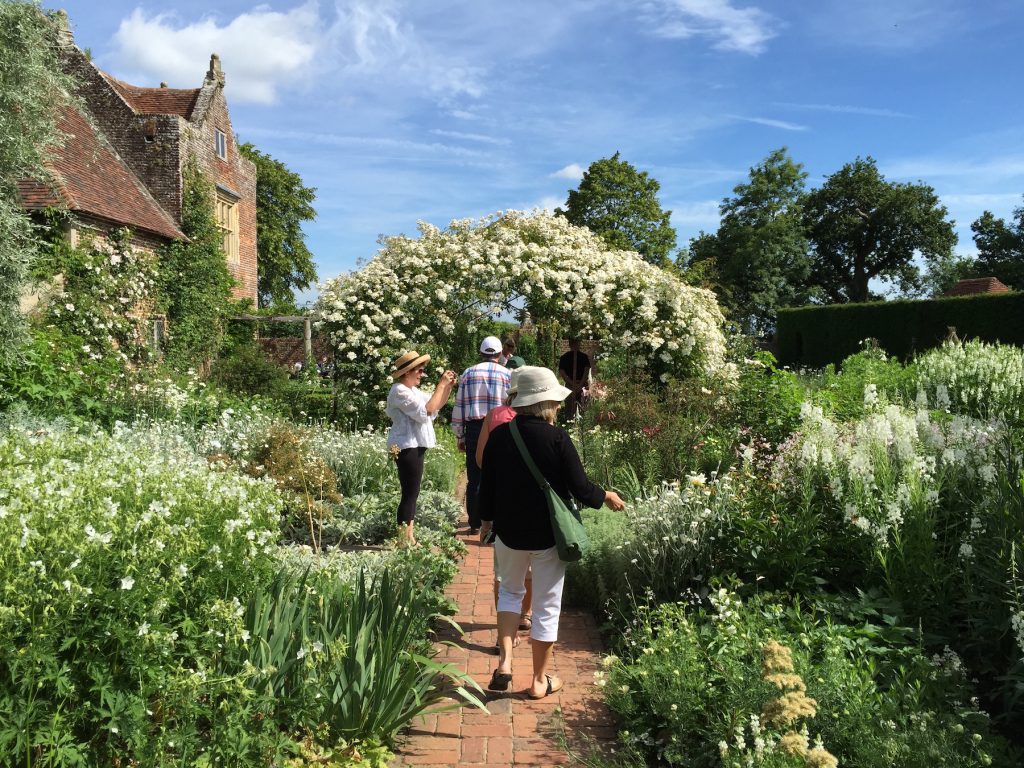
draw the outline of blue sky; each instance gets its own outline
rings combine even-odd
[[[222,57],[235,132],[291,167],[318,190],[318,220],[305,228],[323,279],[374,256],[378,234],[413,233],[420,218],[439,225],[500,210],[559,206],[590,162],[615,152],[658,180],[682,245],[699,231],[717,229],[717,205],[762,157],[784,144],[808,172],[811,186],[859,155],[872,155],[889,180],[925,182],[935,187],[957,223],[961,253],[973,252],[969,224],[986,209],[1006,218],[1024,195],[1024,4],[1018,0],[819,0],[812,2],[765,0],[568,0],[541,2],[342,0],[314,2],[137,2],[65,0],[78,45],[89,48],[100,67],[134,84],[198,87],[214,50]]]

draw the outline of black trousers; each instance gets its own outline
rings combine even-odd
[[[425,447],[405,448],[400,451],[396,460],[401,491],[401,498],[397,512],[397,520],[399,524],[410,524],[414,519],[424,468]]]
[[[479,512],[478,494],[481,474],[481,470],[476,461],[476,451],[483,424],[483,419],[465,421],[463,432],[466,454],[467,485],[466,492],[466,505],[469,528],[479,528],[481,523]]]

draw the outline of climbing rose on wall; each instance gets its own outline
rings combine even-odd
[[[368,398],[383,399],[388,363],[397,352],[413,347],[444,351],[479,318],[522,306],[537,323],[553,321],[570,334],[601,338],[606,349],[623,349],[658,377],[718,370],[724,363],[723,317],[712,292],[687,285],[632,252],[611,250],[592,232],[551,214],[514,212],[496,213],[477,221],[455,219],[445,230],[420,222],[419,237],[395,236],[382,238],[380,251],[363,269],[339,276],[324,285],[315,310],[317,325],[328,333],[346,377],[357,382],[357,391]]]

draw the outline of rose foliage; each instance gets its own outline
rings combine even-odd
[[[410,348],[429,349],[439,361],[483,319],[506,312],[526,311],[537,325],[564,334],[601,338],[606,351],[625,352],[635,365],[646,367],[654,378],[716,370],[724,365],[723,317],[712,292],[686,285],[667,272],[644,261],[637,253],[612,250],[590,231],[547,213],[496,213],[477,221],[455,220],[445,230],[420,222],[419,237],[395,236],[383,238],[381,250],[362,270],[342,275],[324,285],[316,310],[318,323],[336,347],[343,374],[360,383],[361,395],[382,400],[381,381],[394,354]]]

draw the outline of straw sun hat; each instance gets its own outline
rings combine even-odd
[[[535,366],[524,366],[515,371],[518,375],[515,388],[515,394],[511,402],[512,407],[523,407],[546,401],[562,401],[573,391],[559,384],[554,372],[546,368]]]
[[[395,380],[400,378],[407,373],[430,361],[430,355],[421,355],[415,351],[410,351],[401,355],[395,359],[392,365],[391,377]]]

